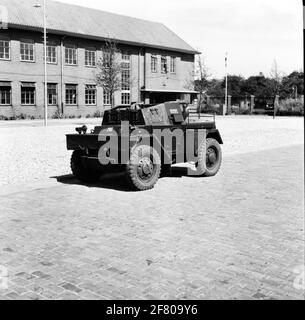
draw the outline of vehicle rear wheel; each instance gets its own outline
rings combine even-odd
[[[207,177],[211,177],[216,175],[220,169],[222,161],[222,153],[220,145],[217,140],[216,140],[212,138],[208,138],[206,141],[201,144],[198,151],[198,158],[197,169],[201,172],[202,176]],[[204,164],[204,160],[205,162],[205,167]]]
[[[84,155],[83,152],[77,150],[73,152],[71,159],[71,169],[74,176],[74,177],[83,182],[92,183],[92,182],[96,182],[100,179],[101,175],[101,173],[96,170],[93,169],[86,165],[85,160],[81,158]]]
[[[161,170],[161,162],[160,157],[156,150],[146,145],[142,145],[134,148],[131,152],[130,160],[127,165],[126,172],[127,180],[130,186],[134,189],[139,191],[143,191],[148,190],[153,188],[157,182],[160,176]]]

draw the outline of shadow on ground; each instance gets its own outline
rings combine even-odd
[[[85,186],[89,188],[96,188],[111,189],[119,191],[130,192],[136,192],[131,190],[126,180],[124,173],[110,173],[112,174],[107,174],[101,177],[100,181],[93,183],[85,183],[80,181],[75,178],[72,174],[68,175],[56,176],[50,178],[55,179],[60,183],[70,185],[76,185]],[[170,173],[164,176],[159,179],[166,178],[178,178],[187,177],[188,173],[187,168],[183,167],[173,167]]]

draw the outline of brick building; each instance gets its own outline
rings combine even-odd
[[[110,107],[110,99],[95,82],[95,74],[97,70],[97,62],[102,56],[101,49],[106,39],[115,39],[118,44],[125,67],[124,76],[132,79],[130,86],[125,86],[121,92],[117,92],[115,99],[117,104],[128,104],[134,101],[153,103],[179,99],[190,100],[193,93],[187,85],[192,76],[196,51],[175,34],[162,24],[53,1],[47,1],[47,33],[48,106],[49,118],[58,111],[66,115],[85,116]],[[43,9],[34,7],[36,0],[0,0],[0,8],[2,8],[2,21],[0,21],[0,115],[11,117],[22,114],[42,118],[44,107],[44,63],[43,30]]]

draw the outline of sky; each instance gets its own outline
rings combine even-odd
[[[262,72],[269,77],[274,59],[276,60],[280,71],[287,75],[294,71],[303,70],[303,8],[301,0],[162,0],[59,0],[63,2],[74,4],[163,23],[192,46],[202,52],[206,64],[212,77],[219,78],[223,77],[225,73],[225,55],[228,51],[228,73],[247,77],[253,75],[257,75]]]

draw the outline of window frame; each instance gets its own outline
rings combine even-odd
[[[12,106],[12,86],[8,87],[10,86],[5,87],[7,86],[0,86],[0,106]],[[9,92],[9,103],[2,103],[2,92],[6,92],[6,93]],[[5,90],[6,91],[2,90],[2,88],[10,88],[10,90],[9,91]],[[7,95],[5,93],[4,98],[6,102],[7,99]]]
[[[97,50],[92,48],[85,48],[85,66],[91,68],[96,68],[97,66]],[[88,64],[88,59],[86,58],[89,58],[90,63],[92,59],[92,57],[90,57],[90,54],[94,54],[94,64]],[[89,54],[89,57],[87,57],[87,54]]]
[[[152,54],[151,57],[151,72],[153,73],[157,73],[158,71],[158,56],[154,54]]]
[[[34,42],[25,40],[21,40],[20,43],[20,61],[23,62],[31,63],[35,63],[36,59],[36,55],[35,44]],[[32,46],[33,50],[33,58],[32,60],[28,60],[21,58],[27,54],[23,53],[22,54],[22,50],[29,50],[31,49],[22,48],[22,46]]]
[[[47,96],[48,106],[58,106],[58,84],[56,83],[48,83],[47,86]],[[49,90],[50,90],[49,86],[55,86],[55,91],[56,95],[55,93],[56,99],[56,103],[52,103],[54,102],[50,103],[49,100]],[[52,101],[54,96],[54,94],[52,97]]]
[[[70,66],[78,66],[78,47],[75,45],[66,45],[65,48],[65,65]],[[69,51],[70,50],[75,50],[75,63],[73,63],[67,62],[67,51]]]
[[[96,106],[97,104],[97,86],[93,84],[86,84],[85,87],[85,105],[88,106]],[[92,98],[92,94],[94,91],[94,101]],[[90,104],[90,99],[92,100]],[[90,87],[92,88],[89,88]],[[92,102],[93,101],[95,102]]]
[[[131,101],[131,54],[127,51],[122,51],[121,54],[121,80],[122,84],[121,93],[121,104],[124,105],[130,105]],[[129,98],[126,99],[127,95]]]
[[[176,58],[177,57],[171,56],[170,59],[170,73],[172,74],[176,74],[177,67]]]
[[[0,37],[0,42],[3,42],[3,49],[4,49],[3,53],[5,56],[5,47],[4,43],[8,43],[8,58],[5,57],[3,58],[0,57],[0,60],[3,61],[7,61],[11,60],[11,41],[8,39],[1,39]]]
[[[167,56],[162,55],[161,58],[161,73],[163,74],[167,74],[168,72],[168,63]],[[165,72],[164,70],[164,66],[166,66]]]
[[[110,106],[112,105],[111,101],[112,99],[111,100],[111,95],[110,93],[106,93],[104,90],[103,95],[103,105],[106,106]]]
[[[48,44],[47,47],[47,64],[58,64],[58,53],[57,46],[54,44]],[[55,62],[51,61],[48,61],[48,54],[49,52],[48,48],[54,48],[55,50]],[[43,61],[45,58],[45,53],[43,56]],[[44,52],[44,46],[43,48],[43,54]]]
[[[76,84],[65,84],[65,102],[66,106],[78,106],[78,85]],[[71,103],[67,101],[67,91],[69,86],[74,86],[75,88],[75,103]],[[71,90],[73,89],[68,89]]]
[[[24,106],[36,106],[36,93],[37,89],[36,87],[36,83],[33,83],[34,85],[34,87],[26,87],[21,84],[21,105]],[[27,102],[27,98],[26,94],[29,92],[32,92],[33,94],[33,104],[32,101],[30,101],[28,104]],[[25,95],[25,100],[23,103],[23,89],[25,89],[26,88],[32,88],[35,90],[31,90],[29,91],[24,93]],[[28,100],[32,100],[31,99],[31,96],[30,95]],[[29,82],[31,83],[33,82]]]
[[[121,105],[130,105],[131,103],[131,92],[129,91],[122,91],[121,96]],[[127,102],[125,101],[125,97],[126,97],[128,96]]]

